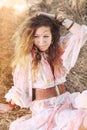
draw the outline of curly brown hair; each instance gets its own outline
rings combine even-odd
[[[43,26],[48,27],[50,28],[52,35],[52,43],[49,48],[48,55],[49,59],[48,60],[54,65],[57,63],[59,55],[59,46],[58,42],[60,37],[60,24],[58,23],[59,22],[46,16],[41,14],[41,15],[34,17],[30,19],[30,27],[33,31],[33,37],[35,33],[35,32],[38,28]],[[41,59],[41,55],[39,54],[41,54],[40,50],[37,49],[37,52],[35,49],[35,55],[34,59],[35,65],[38,64],[38,63]],[[33,50],[35,48],[36,49],[35,45],[33,45]]]
[[[13,37],[14,41],[16,44],[15,49],[15,53],[12,65],[13,67],[14,68],[15,68],[17,64],[24,65],[26,65],[28,62],[29,52],[30,54],[33,48],[34,50],[34,46],[33,41],[35,32],[37,29],[38,28],[42,26],[50,27],[50,28],[52,35],[52,40],[53,44],[51,44],[49,48],[48,55],[49,59],[53,64],[54,66],[57,63],[59,55],[59,46],[58,42],[60,37],[60,24],[55,20],[48,17],[44,15],[37,15],[39,16],[30,17],[32,18],[27,18],[19,28],[18,30]],[[40,50],[36,49],[38,50],[36,54],[35,52],[35,56],[33,60],[35,64],[38,64],[39,63],[41,59],[41,55],[39,54],[41,54]]]

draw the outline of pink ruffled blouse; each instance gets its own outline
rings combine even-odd
[[[53,74],[50,66],[44,55],[42,55],[41,63],[38,71],[34,80],[33,82],[32,79],[32,70],[31,68],[32,56],[33,55],[29,54],[29,62],[26,68],[20,68],[19,64],[18,66],[17,66],[13,75],[13,78],[14,86],[12,86],[12,87],[5,96],[7,102],[9,102],[11,100],[21,107],[30,107],[32,103],[32,88],[40,88],[44,89],[55,86],[59,84],[63,83],[66,81],[66,77],[69,72],[71,68],[73,68],[75,64],[79,54],[81,47],[83,46],[87,39],[87,26],[83,25],[78,25],[76,22],[70,30],[70,34],[69,32],[67,35],[60,37],[60,41],[59,42],[61,50],[64,52],[60,57],[61,65],[59,70],[54,71],[54,75],[53,77]],[[55,81],[54,79],[54,76],[56,76],[55,77]]]

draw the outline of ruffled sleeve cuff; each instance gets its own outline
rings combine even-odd
[[[18,91],[16,87],[12,86],[12,87],[5,96],[7,102],[13,101],[14,103],[22,108],[29,108],[31,103],[31,100],[30,102],[27,96],[26,98],[26,94],[24,97],[24,94],[23,94],[19,92]],[[27,99],[27,100],[26,101],[26,99]],[[23,96],[22,96],[22,95],[23,95]]]
[[[79,24],[80,28],[78,32],[79,33],[75,33],[71,34],[73,33],[68,33],[65,37],[61,37],[60,42],[62,43],[60,44],[62,51],[63,49],[63,54],[61,56],[62,62],[63,60],[63,65],[67,70],[68,71],[73,67],[74,67],[75,64],[77,60],[81,47],[83,46],[87,39],[87,26],[85,25],[80,26]],[[76,28],[72,29],[74,28],[71,29],[73,30]]]

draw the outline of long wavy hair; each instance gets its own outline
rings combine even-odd
[[[59,46],[58,42],[60,37],[60,25],[57,20],[56,22],[55,20],[48,17],[44,15],[38,15],[40,16],[36,16],[29,18],[28,18],[21,24],[19,28],[16,32],[13,37],[13,39],[15,43],[15,49],[14,56],[12,64],[12,67],[15,68],[17,64],[20,64],[20,66],[24,65],[25,67],[29,61],[29,53],[31,53],[33,48],[34,51],[35,49],[34,53],[35,52],[34,58],[33,59],[35,67],[37,63],[38,64],[41,60],[41,54],[40,50],[38,50],[33,43],[34,36],[35,32],[38,28],[43,26],[50,27],[50,28],[52,35],[52,43],[49,48],[48,55],[49,62],[50,61],[52,62],[53,66],[56,65],[57,65],[57,63],[59,55]]]

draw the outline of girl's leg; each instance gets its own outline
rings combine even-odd
[[[80,130],[87,130],[87,113],[86,116],[85,116],[79,129]]]

